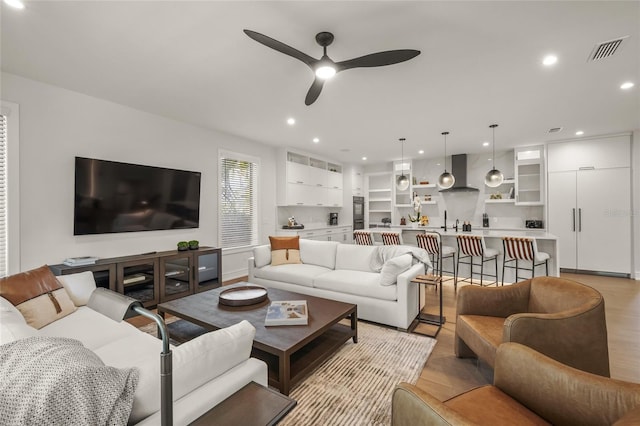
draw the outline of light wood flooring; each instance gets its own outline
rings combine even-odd
[[[637,359],[637,355],[640,351],[640,281],[591,275],[561,273],[562,277],[575,280],[595,288],[602,293],[605,299],[605,308],[607,323],[611,377],[640,384],[640,363]],[[447,320],[437,337],[437,343],[422,372],[416,385],[439,399],[444,400],[475,387],[492,382],[492,371],[487,365],[472,359],[457,359],[454,354],[455,311],[456,295],[453,286],[453,281],[443,283],[443,310]],[[434,288],[429,286],[425,289],[427,301],[424,311],[430,313],[437,313],[438,296]]]
[[[600,291],[604,296],[607,322],[611,377],[640,384],[640,364],[637,360],[637,355],[640,351],[640,281],[591,275],[573,274],[562,273],[562,277],[572,279],[593,287]],[[437,343],[424,367],[416,385],[439,399],[444,400],[475,387],[492,383],[492,371],[487,365],[472,359],[459,359],[455,357],[453,347],[455,327],[455,312],[456,296],[452,281],[446,281],[443,285],[443,311],[447,321],[437,336]],[[423,312],[437,313],[438,296],[433,286],[426,286],[426,305]],[[151,321],[141,317],[134,317],[128,321],[139,327]],[[247,276],[223,283],[225,285],[247,280]],[[419,325],[421,331],[434,332],[426,325]]]

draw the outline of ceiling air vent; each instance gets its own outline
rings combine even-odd
[[[596,44],[589,56],[588,61],[594,61],[606,58],[611,56],[621,49],[623,42],[630,36],[625,36],[612,40],[603,42]]]
[[[550,128],[548,131],[548,133],[557,133],[561,131],[562,129],[562,127],[557,127],[553,128]]]

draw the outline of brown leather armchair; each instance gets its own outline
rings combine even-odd
[[[456,356],[461,358],[478,357],[494,367],[497,347],[504,342],[518,342],[571,367],[606,377],[610,377],[606,322],[603,297],[597,290],[572,280],[546,276],[531,279],[508,286],[494,288],[466,286],[459,290],[457,301],[457,319],[454,344]]]
[[[605,425],[627,426],[640,424],[640,384],[624,382],[581,371],[558,362],[532,349],[517,343],[506,343],[498,347],[494,373],[494,384],[479,387],[442,402],[426,392],[408,383],[400,383],[394,391],[392,399],[392,426],[463,425],[566,425],[596,426]]]

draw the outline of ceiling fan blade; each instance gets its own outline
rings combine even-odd
[[[297,59],[312,67],[318,60],[302,52],[279,41],[254,31],[245,29],[243,30],[245,34],[254,40],[266,46],[285,54]]]
[[[305,104],[308,106],[316,101],[320,94],[325,80],[316,77],[308,92],[305,99]]]
[[[336,63],[337,71],[342,71],[348,69],[362,67],[373,67],[390,65],[406,61],[418,56],[421,52],[417,50],[404,49],[402,50],[396,50],[379,52],[348,60]]]

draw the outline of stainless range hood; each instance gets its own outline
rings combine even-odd
[[[475,192],[479,191],[477,188],[471,187],[467,185],[467,154],[460,154],[458,155],[452,155],[452,168],[451,172],[455,178],[455,183],[451,188],[442,190],[439,192]]]

